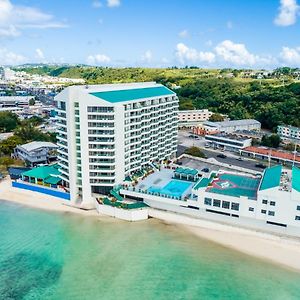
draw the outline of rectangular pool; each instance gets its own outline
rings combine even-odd
[[[164,196],[169,196],[173,197],[180,198],[193,183],[179,180],[171,180],[168,184],[161,188],[162,187],[155,187],[153,186],[148,189],[148,192],[158,194]]]

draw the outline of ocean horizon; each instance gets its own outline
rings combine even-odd
[[[89,217],[68,213],[59,213],[39,210],[16,204],[0,201],[0,299],[153,299],[280,299],[299,299],[300,291],[300,273],[295,272],[260,259],[254,258],[195,236],[179,226],[167,224],[155,219],[135,223],[131,223],[110,218],[101,218]]]

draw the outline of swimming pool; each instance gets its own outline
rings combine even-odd
[[[181,197],[192,184],[191,182],[187,182],[178,180],[171,180],[168,184],[163,187],[162,188],[153,186],[148,189],[148,192],[153,193],[157,193],[163,196],[164,195],[174,197]]]

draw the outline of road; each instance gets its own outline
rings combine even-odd
[[[238,156],[235,157],[232,155],[225,158],[220,158],[216,156],[221,153],[223,154],[222,152],[218,153],[219,152],[211,151],[206,149],[202,149],[202,150],[207,157],[208,158],[213,158],[217,160],[218,162],[222,163],[226,163],[226,164],[240,167],[253,170],[256,170],[262,173],[263,169],[255,166],[255,165],[258,162],[254,160],[243,159],[243,161],[241,161],[237,160]],[[179,156],[184,153],[185,149],[189,147],[181,145],[178,145],[177,152],[177,156]]]

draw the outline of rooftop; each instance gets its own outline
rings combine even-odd
[[[298,192],[300,192],[300,169],[296,167],[295,166],[292,170],[292,188]]]
[[[59,147],[55,144],[50,142],[45,142],[36,141],[25,144],[17,146],[20,147],[29,152],[34,151],[41,148],[45,147],[46,148],[57,148]]]
[[[282,166],[280,165],[276,166],[275,166],[265,169],[260,187],[260,190],[264,190],[272,188],[277,187],[280,185],[282,169]]]
[[[128,101],[147,98],[165,96],[174,95],[175,93],[169,89],[164,86],[156,86],[156,87],[134,88],[121,90],[117,90],[98,92],[93,92],[89,94],[92,95],[96,97],[112,103]]]
[[[47,166],[37,167],[32,169],[28,171],[25,171],[22,175],[29,177],[32,177],[41,179],[45,179],[50,176],[53,175],[58,176],[61,174],[58,170],[57,164],[52,166]]]
[[[247,197],[251,199],[256,199],[257,195],[257,191],[260,183],[261,178],[240,175],[228,173],[219,174],[217,178],[212,181],[207,187],[206,192],[214,193],[236,197]]]
[[[221,133],[217,133],[215,134],[207,135],[204,137],[213,138],[215,137],[223,139],[228,140],[228,139],[238,141],[246,141],[250,139],[251,139],[251,138],[240,136],[232,134]]]
[[[228,121],[216,122],[214,122],[220,126],[225,126],[223,127],[232,126],[249,125],[255,124],[258,125],[262,124],[258,121],[254,119],[244,119],[240,120],[234,120]]]
[[[279,151],[265,147],[257,147],[251,146],[243,149],[243,151],[252,152],[250,153],[255,153],[263,155],[281,159],[286,160],[293,161],[294,159],[294,154],[290,152]],[[300,156],[299,154],[295,156],[295,160],[296,162],[300,162]]]

